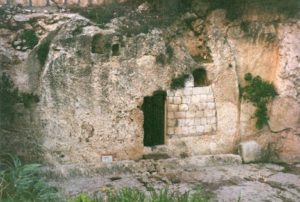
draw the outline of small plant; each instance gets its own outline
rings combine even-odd
[[[45,180],[39,174],[40,164],[28,164],[22,165],[22,164],[19,158],[10,154],[4,154],[0,156],[0,201],[14,202],[15,201],[29,201],[42,202],[59,201],[59,195],[57,189],[48,185]]]
[[[14,86],[13,82],[9,76],[5,73],[4,72],[1,76],[0,85],[0,119],[2,123],[5,122],[11,122],[14,118],[15,114],[14,112],[14,108],[15,104],[19,102],[19,96],[18,89]]]
[[[43,43],[39,46],[39,47],[37,51],[37,53],[38,59],[42,66],[44,66],[45,63],[49,52],[50,42],[51,41],[47,41]]]
[[[173,79],[171,83],[171,89],[175,90],[177,89],[184,88],[186,80],[190,77],[189,76],[188,74],[184,74],[178,77]]]
[[[166,56],[162,53],[161,53],[157,55],[156,58],[156,63],[158,64],[165,65],[166,63]]]
[[[30,107],[31,104],[34,103],[38,102],[39,100],[38,96],[33,94],[34,93],[19,93],[19,89],[15,87],[13,82],[9,76],[5,73],[4,72],[1,76],[0,81],[0,118],[1,122],[12,122],[14,118],[15,114],[15,112],[14,108],[17,103],[23,103],[26,108]]]
[[[250,102],[256,107],[255,116],[257,119],[256,124],[256,128],[258,129],[262,129],[264,125],[268,125],[269,115],[268,117],[267,110],[267,104],[278,95],[273,84],[270,83],[266,81],[263,81],[260,76],[253,77],[251,73],[246,73],[244,77],[244,78],[247,83],[248,84],[244,87],[240,87],[240,93],[241,97]]]
[[[136,188],[127,188],[122,189],[118,191],[113,190],[109,190],[101,197],[96,197],[94,198],[89,196],[85,193],[82,193],[72,199],[68,199],[67,202],[125,202],[206,202],[210,201],[213,197],[211,193],[206,191],[199,186],[195,191],[191,192],[187,192],[183,193],[173,192],[168,189],[162,189],[158,191],[152,188],[151,187],[149,191],[149,195],[145,195],[143,192]]]
[[[25,44],[24,45],[31,49],[38,43],[39,39],[36,34],[34,30],[32,30],[26,29],[28,30],[24,30],[20,38],[22,39],[20,40],[25,40]]]

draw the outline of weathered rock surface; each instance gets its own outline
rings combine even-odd
[[[287,162],[296,162],[300,160],[299,141],[300,100],[299,61],[299,37],[300,27],[298,19],[280,17],[253,11],[243,14],[240,19],[231,21],[226,18],[226,11],[219,9],[210,12],[204,2],[198,4],[194,2],[193,13],[188,12],[168,27],[153,29],[146,33],[127,35],[119,28],[126,19],[116,18],[101,28],[90,21],[76,14],[48,12],[44,13],[10,9],[8,13],[12,18],[5,17],[4,23],[15,26],[1,28],[0,37],[0,71],[9,73],[20,90],[37,93],[41,101],[32,111],[30,121],[36,126],[35,130],[42,134],[47,161],[54,164],[89,162],[99,163],[102,155],[111,155],[114,160],[127,159],[139,159],[144,155],[143,134],[143,114],[141,108],[144,96],[150,96],[156,90],[169,91],[172,79],[184,73],[190,74],[195,68],[205,68],[212,91],[214,101],[209,103],[214,109],[215,118],[209,120],[212,133],[192,135],[189,131],[202,131],[202,125],[195,125],[195,115],[188,123],[182,120],[178,122],[191,125],[185,136],[173,139],[166,135],[165,145],[176,156],[190,156],[204,154],[235,153],[241,141],[254,140],[265,148],[270,145],[280,160]],[[269,126],[258,131],[255,127],[255,107],[250,103],[245,103],[239,99],[239,85],[244,85],[243,76],[249,71],[275,84],[279,95],[269,106],[270,118]],[[28,28],[33,29],[38,34],[39,42],[32,50],[27,49],[22,52],[13,48],[12,44],[22,50],[16,29],[20,32]],[[49,43],[49,52],[42,62],[39,50]],[[168,59],[168,51],[172,53],[172,58],[161,63],[158,59],[161,55]],[[186,106],[182,105],[180,110],[185,110]]]
[[[239,146],[239,152],[241,156],[244,163],[247,163],[260,161],[260,160],[262,156],[262,148],[257,142],[253,141],[248,141],[246,142],[241,142]]]
[[[299,187],[300,177],[300,170],[296,167],[292,167],[288,168],[294,172],[289,173],[284,172],[285,167],[273,164],[241,164],[238,156],[228,155],[218,155],[216,156],[199,156],[191,158],[181,159],[169,159],[156,161],[150,160],[144,160],[136,162],[130,161],[109,164],[101,168],[94,170],[94,174],[90,173],[80,177],[77,172],[77,177],[70,176],[66,178],[60,177],[56,184],[62,187],[66,193],[73,195],[82,191],[95,194],[108,189],[119,189],[123,187],[136,187],[145,192],[150,186],[156,189],[167,188],[172,191],[178,191],[182,193],[193,190],[198,186],[202,186],[205,190],[213,192],[215,196],[212,201],[224,201],[228,202],[235,201],[265,201],[269,200],[274,201],[298,201],[300,198],[300,191]]]

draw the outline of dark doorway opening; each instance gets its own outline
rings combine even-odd
[[[152,96],[148,96],[144,98],[144,102],[142,106],[142,108],[144,115],[144,146],[151,146],[160,145],[164,144],[165,128],[165,106],[166,92],[162,91],[155,91]]]
[[[203,68],[198,68],[200,69],[196,69],[192,72],[194,80],[194,87],[198,87],[210,85],[209,84],[207,77],[207,73],[205,69]]]
[[[119,54],[119,44],[113,44],[112,47],[112,55],[114,56],[118,56]]]

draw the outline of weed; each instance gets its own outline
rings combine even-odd
[[[26,46],[31,49],[38,43],[39,39],[36,34],[34,30],[32,30],[26,29],[28,30],[24,30],[20,37],[22,39],[20,40],[25,40],[25,44],[22,45],[25,46]]]
[[[49,41],[45,41],[47,42],[42,43],[39,47],[37,51],[37,53],[38,59],[41,65],[44,66],[49,52],[50,43],[52,42]]]
[[[162,189],[158,191],[150,187],[150,194],[146,196],[143,192],[136,188],[124,188],[118,191],[114,190],[108,190],[104,193],[103,193],[102,197],[96,197],[94,198],[89,196],[85,193],[81,193],[81,194],[72,199],[66,200],[69,202],[104,202],[102,201],[109,202],[175,202],[207,202],[211,200],[214,196],[209,192],[205,191],[199,186],[195,191],[191,192],[187,192],[183,193],[173,192],[168,189]]]
[[[30,107],[31,104],[34,103],[38,102],[39,100],[38,96],[33,94],[34,93],[19,93],[19,91],[17,87],[15,87],[13,82],[9,76],[5,73],[4,72],[1,76],[0,83],[0,119],[4,122],[12,122],[14,118],[15,114],[15,112],[14,108],[17,103],[23,103],[26,108]]]
[[[37,202],[58,201],[59,195],[57,189],[48,185],[45,180],[39,174],[40,164],[28,164],[22,165],[22,164],[19,158],[10,154],[4,154],[0,156],[0,197],[1,201],[35,201]]]
[[[185,83],[186,81],[189,77],[189,75],[187,74],[183,74],[178,77],[173,79],[171,83],[171,89],[175,90],[176,89],[184,88],[185,87]]]
[[[156,58],[156,63],[158,64],[165,65],[166,63],[166,58],[165,54],[161,53],[157,55]]]
[[[244,87],[240,87],[241,92],[240,93],[243,98],[248,101],[249,101],[256,107],[255,116],[257,119],[256,124],[256,128],[259,129],[263,128],[263,126],[268,124],[269,117],[267,113],[267,103],[269,102],[273,99],[278,95],[274,87],[271,83],[262,80],[260,76],[253,77],[251,73],[246,73],[244,77],[244,78],[247,83],[248,84]]]

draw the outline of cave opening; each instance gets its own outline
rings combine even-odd
[[[112,47],[112,55],[114,56],[118,56],[119,54],[119,44],[113,44]]]
[[[194,80],[194,87],[200,87],[209,85],[209,83],[207,77],[207,73],[205,69],[203,68],[197,68],[199,69],[195,69],[192,73]]]
[[[144,101],[142,107],[142,108],[144,115],[144,122],[143,126],[144,130],[144,141],[143,139],[144,146],[150,146],[161,145],[165,143],[165,108],[166,92],[164,91],[155,91],[152,96],[148,96],[144,97]]]

